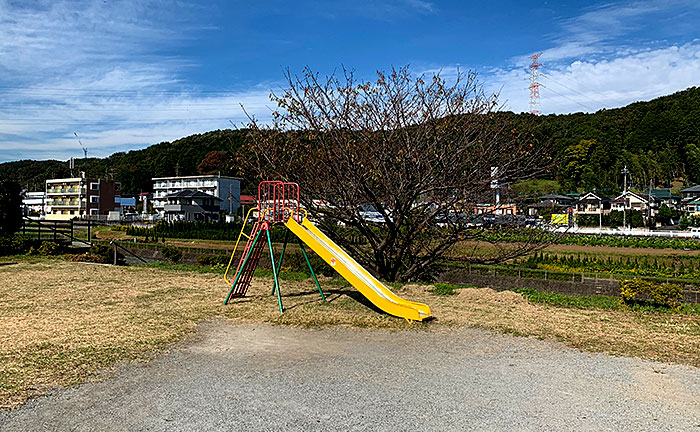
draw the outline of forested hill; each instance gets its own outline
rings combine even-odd
[[[552,174],[567,190],[596,188],[606,190],[619,190],[622,180],[620,172],[625,164],[630,171],[633,184],[642,189],[648,187],[650,180],[657,186],[668,185],[674,179],[683,179],[688,183],[700,183],[700,88],[693,87],[683,91],[647,102],[635,103],[619,109],[603,110],[590,114],[549,115],[534,117],[529,114],[500,113],[517,125],[534,122],[535,133],[541,140],[553,143],[557,165]],[[241,157],[241,146],[246,138],[247,130],[217,130],[151,146],[142,150],[116,153],[106,158],[76,159],[76,171],[85,171],[88,176],[113,178],[122,182],[122,193],[129,194],[151,190],[151,177],[220,172],[224,175],[245,176],[236,160]],[[31,190],[43,190],[44,179],[70,176],[68,163],[54,160],[43,161],[25,160],[0,164],[0,178],[12,177]]]
[[[599,111],[593,114],[576,114],[539,116],[536,120],[536,133],[542,140],[551,139],[554,146],[557,165],[555,176],[567,190],[581,189],[588,190],[592,188],[618,190],[622,187],[621,169],[627,164],[633,184],[640,189],[646,189],[651,181],[656,186],[669,186],[672,180],[681,178],[687,183],[700,183],[700,88],[692,87],[683,91],[646,102],[633,103],[623,108]],[[512,115],[517,123],[526,119],[530,114]]]
[[[227,129],[193,135],[171,142],[164,142],[150,146],[144,149],[115,153],[105,158],[76,159],[74,173],[77,177],[79,171],[85,171],[88,177],[114,178],[122,183],[122,194],[128,195],[152,190],[151,178],[156,177],[180,175],[196,175],[200,172],[225,175],[240,176],[245,174],[238,169],[235,159],[248,132],[244,130],[231,130]],[[31,190],[43,190],[45,179],[52,178],[70,177],[69,163],[52,160],[40,161],[22,160],[0,164],[0,178],[8,177],[17,179],[23,187],[27,187]],[[205,156],[210,153],[208,163],[202,164]]]

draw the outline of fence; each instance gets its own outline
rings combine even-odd
[[[59,242],[70,242],[76,240],[84,240],[90,244],[92,237],[92,231],[96,223],[89,220],[84,221],[64,220],[38,220],[25,218],[19,233],[23,236],[31,239],[42,240],[49,240]]]

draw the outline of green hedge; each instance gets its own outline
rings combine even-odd
[[[41,247],[41,242],[21,236],[17,236],[10,237],[0,237],[0,256],[17,255],[29,253],[32,248],[37,248]]]
[[[628,304],[643,303],[649,303],[674,308],[678,307],[681,303],[683,298],[683,290],[679,285],[666,283],[660,284],[656,284],[652,282],[639,279],[625,280],[620,284],[621,292],[621,296],[624,302]]]
[[[644,237],[604,235],[567,234],[541,233],[535,238],[528,233],[515,231],[505,232],[485,231],[480,238],[487,241],[500,242],[552,242],[556,244],[620,247],[643,248],[663,249],[667,248],[678,249],[700,250],[700,242],[694,239],[684,238]]]

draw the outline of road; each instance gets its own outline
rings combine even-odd
[[[148,363],[123,364],[101,382],[90,383],[33,400],[20,410],[0,413],[0,431],[107,431],[350,430],[495,430],[548,431],[554,430],[637,431],[700,431],[700,372],[697,368],[580,352],[552,342],[510,336],[469,328],[440,333],[416,331],[395,332],[341,328],[311,329],[234,324],[218,321],[202,325],[195,336]]]

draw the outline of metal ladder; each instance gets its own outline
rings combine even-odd
[[[234,280],[231,285],[231,289],[224,303],[225,305],[231,298],[242,297],[246,294],[249,287],[254,273],[260,259],[265,242],[259,238],[263,231],[260,226],[260,223],[256,222],[253,226],[247,242],[237,267]]]

